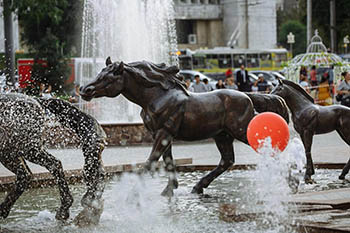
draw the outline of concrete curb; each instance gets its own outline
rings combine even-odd
[[[192,158],[187,158],[183,159],[174,159],[177,166],[177,171],[180,172],[209,171],[210,171],[216,168],[216,165],[192,165]],[[144,163],[138,163],[134,164],[122,164],[120,165],[104,166],[107,178],[110,178],[116,175],[120,174],[124,172],[132,172],[136,170],[144,165]],[[48,171],[43,173],[39,173],[33,174],[33,178],[29,187],[31,188],[46,187],[51,186],[56,184],[55,180]],[[82,183],[83,181],[82,169],[66,170],[65,175],[68,183],[71,184]],[[0,177],[0,192],[8,191],[14,186],[16,176],[6,176]],[[345,165],[345,163],[314,163],[315,168],[322,169],[342,169]],[[248,170],[255,169],[256,165],[254,164],[238,164],[233,166],[228,170]],[[158,166],[162,166],[162,162],[159,162]]]

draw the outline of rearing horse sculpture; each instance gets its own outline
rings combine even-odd
[[[316,134],[322,134],[331,132],[336,130],[342,139],[350,146],[350,108],[339,105],[325,106],[321,106],[314,104],[313,98],[299,85],[288,80],[279,80],[278,85],[272,90],[271,94],[275,94],[281,96],[286,102],[291,112],[295,130],[298,132],[303,142],[305,148],[307,163],[305,177],[305,183],[313,183],[311,176],[315,173],[311,154],[311,149],[313,137]],[[350,158],[342,172],[338,179],[344,179],[350,168]]]
[[[81,97],[89,102],[92,98],[105,97],[115,97],[121,94],[134,103],[142,107],[141,115],[146,128],[152,133],[155,141],[152,150],[145,167],[150,170],[153,164],[162,156],[168,172],[175,173],[175,165],[173,161],[171,148],[173,139],[190,141],[214,138],[221,155],[221,159],[217,167],[198,182],[192,189],[192,193],[202,193],[204,188],[208,187],[211,182],[230,167],[235,162],[233,144],[234,139],[247,143],[246,131],[249,122],[256,114],[252,101],[245,93],[226,89],[205,93],[188,93],[181,77],[177,75],[179,70],[176,66],[166,67],[164,63],[158,65],[144,61],[126,64],[122,62],[113,64],[108,57],[105,63],[107,67],[102,70],[94,81],[80,88]],[[169,179],[168,184],[162,193],[164,195],[173,195],[173,190],[179,186],[174,173]],[[271,104],[271,108],[283,107],[282,112],[288,111],[281,97],[275,96],[275,98],[280,99],[278,106]]]

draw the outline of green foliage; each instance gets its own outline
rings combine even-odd
[[[313,30],[317,29],[326,47],[330,47],[330,0],[312,0],[312,26]],[[336,26],[335,26],[337,45],[337,53],[344,53],[343,43],[343,39],[346,35],[350,35],[350,11],[349,13],[350,5],[350,0],[335,0],[336,8]],[[306,0],[299,0],[300,17],[299,19],[302,23],[306,24]]]
[[[330,0],[312,0],[312,26],[313,30],[312,35],[314,34],[314,30],[317,29],[326,47],[330,47]],[[343,39],[346,35],[350,35],[350,0],[335,0],[336,8],[336,25],[335,27],[337,43],[337,53],[344,53],[344,48]],[[281,26],[291,20],[295,20],[299,21],[302,25],[306,25],[307,15],[307,0],[299,0],[298,6],[296,9],[281,11],[277,11],[278,34],[280,39]],[[347,49],[350,51],[350,48]]]
[[[21,58],[33,58],[34,55],[29,53],[16,53],[15,56],[15,64],[17,64],[17,60]],[[5,53],[0,53],[0,74],[1,72],[1,71],[5,69]]]
[[[286,48],[289,48],[289,44],[287,42],[287,36],[291,31],[295,36],[295,42],[293,45],[293,56],[294,56],[301,53],[305,53],[306,49],[306,26],[296,20],[290,20],[281,25],[280,30],[278,37],[278,42]]]
[[[28,47],[30,52],[34,54],[35,65],[33,66],[32,77],[34,81],[51,85],[54,91],[60,93],[64,93],[64,83],[68,78],[70,74],[70,69],[68,64],[71,54],[76,55],[77,51],[75,47],[76,42],[75,38],[79,38],[80,32],[80,24],[82,8],[82,0],[47,0],[43,1],[31,0],[13,0],[13,6],[15,11],[18,15],[19,19],[19,23],[22,30],[21,38],[23,43]],[[39,64],[38,61],[45,61],[45,65]]]

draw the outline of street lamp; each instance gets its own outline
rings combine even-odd
[[[344,46],[345,50],[345,54],[347,54],[347,49],[349,42],[350,44],[349,35],[346,35],[343,39]]]
[[[288,32],[290,33],[287,35],[287,43],[290,44],[290,51],[291,57],[293,57],[292,55],[293,49],[292,47],[295,42],[295,36],[292,32]]]

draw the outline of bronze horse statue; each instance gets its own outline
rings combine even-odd
[[[99,220],[93,219],[89,219],[89,216],[82,216],[86,211],[87,207],[92,213],[97,211],[91,207],[93,201],[100,201],[104,186],[104,173],[102,164],[101,155],[104,146],[105,134],[95,119],[81,111],[67,102],[57,99],[36,99],[25,95],[13,93],[0,95],[0,133],[1,137],[0,142],[1,153],[0,156],[0,162],[8,169],[16,175],[16,180],[14,189],[9,192],[0,206],[0,218],[6,218],[15,202],[28,187],[32,178],[32,174],[25,160],[29,161],[44,167],[53,175],[58,185],[61,198],[61,205],[56,214],[56,219],[65,220],[69,218],[69,209],[73,202],[72,196],[65,178],[61,162],[49,153],[43,144],[45,125],[47,119],[46,110],[51,112],[63,126],[67,127],[77,134],[82,146],[85,159],[84,172],[84,176],[87,186],[87,191],[82,200],[82,204],[85,209],[80,213],[76,219],[77,224],[88,224],[89,221],[94,223]]]
[[[339,105],[323,106],[316,105],[313,98],[299,85],[288,80],[279,80],[278,85],[272,90],[271,94],[279,95],[285,100],[292,114],[292,119],[295,130],[299,133],[305,148],[307,163],[306,167],[305,180],[306,183],[312,183],[313,181],[311,177],[314,173],[313,160],[312,161],[311,150],[313,136],[319,134],[323,134],[331,132],[335,130],[346,143],[350,146],[350,108]],[[350,168],[350,159],[343,169],[338,179],[344,179]]]
[[[190,141],[213,138],[221,155],[221,159],[217,167],[198,182],[192,189],[192,193],[202,193],[204,188],[207,188],[212,181],[235,163],[233,144],[235,139],[248,144],[246,133],[249,122],[256,114],[252,100],[244,93],[236,91],[223,89],[205,93],[193,93],[187,92],[182,76],[179,76],[177,66],[168,67],[163,64],[154,64],[147,61],[124,64],[123,62],[113,63],[107,57],[106,66],[98,75],[95,80],[80,88],[80,94],[83,99],[89,101],[93,98],[104,97],[115,97],[122,93],[128,100],[142,107],[141,116],[145,126],[152,134],[154,139],[153,148],[144,168],[153,170],[153,165],[162,156],[165,163],[165,170],[170,173],[168,184],[161,194],[171,196],[178,185],[175,175],[175,167],[172,154],[172,141],[176,139]],[[274,104],[267,105],[271,109],[275,108],[283,112],[288,112],[287,108],[282,98],[275,96],[280,101],[278,105]],[[257,98],[264,99],[260,94]]]
[[[103,208],[103,201],[102,197],[105,185],[105,173],[102,160],[102,153],[105,147],[107,137],[104,131],[96,119],[66,101],[58,99],[47,99],[39,98],[38,101],[44,109],[49,111],[61,125],[73,131],[79,140],[80,146],[83,152],[84,159],[83,176],[87,189],[81,200],[81,203],[84,208],[74,220],[75,224],[80,226],[93,225],[98,224]]]

